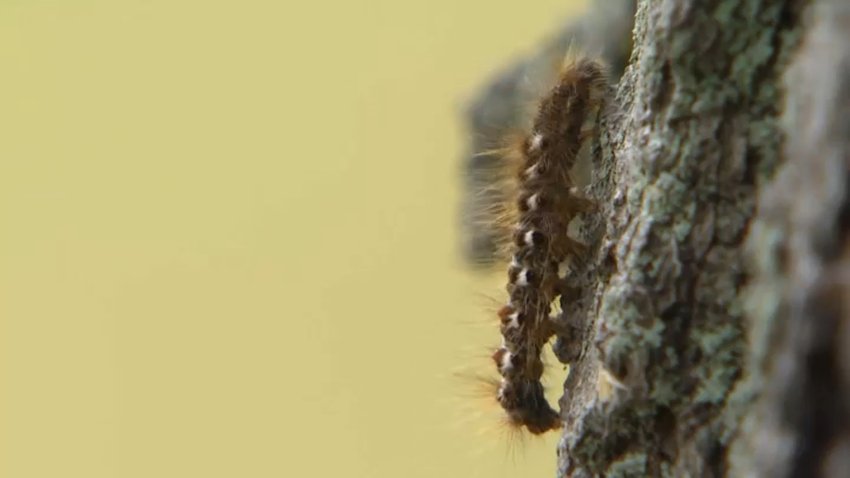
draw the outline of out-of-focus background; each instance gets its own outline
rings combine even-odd
[[[306,2],[177,0],[82,0],[62,2],[10,0],[0,6],[0,477],[455,477],[553,476],[556,435],[519,442],[499,425],[500,412],[454,375],[458,370],[490,372],[487,349],[499,341],[484,296],[501,297],[500,281],[465,271],[460,258],[456,228],[462,136],[459,115],[463,101],[493,72],[532,48],[583,6],[575,0]]]

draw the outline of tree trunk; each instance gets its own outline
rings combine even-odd
[[[603,116],[586,193],[599,203],[599,210],[585,219],[579,236],[591,246],[591,257],[572,275],[581,297],[562,298],[563,322],[575,332],[555,341],[556,356],[571,365],[560,404],[565,427],[558,449],[559,476],[850,476],[850,200],[846,194],[850,168],[850,7],[844,0],[640,0],[635,14],[632,55]]]

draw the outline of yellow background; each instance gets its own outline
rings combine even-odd
[[[498,341],[480,294],[499,296],[499,286],[463,271],[458,256],[455,226],[462,136],[458,115],[462,102],[490,73],[531,48],[576,8],[573,0],[514,2],[439,0],[416,1],[326,2],[171,0],[6,0],[0,3],[0,471],[1,477],[468,477],[553,476],[557,436],[511,444],[497,425],[499,412],[470,397],[451,373],[468,367],[488,372],[487,348]]]

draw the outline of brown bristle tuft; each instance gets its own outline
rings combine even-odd
[[[490,357],[502,378],[495,393],[498,401],[506,413],[508,422],[517,427],[523,427],[534,435],[561,427],[560,416],[546,401],[540,381],[544,367],[541,357],[542,348],[554,333],[548,317],[559,290],[558,265],[571,258],[586,255],[587,246],[568,236],[569,223],[580,213],[593,211],[593,202],[577,196],[570,173],[583,147],[596,133],[595,120],[607,86],[604,68],[596,61],[580,58],[565,65],[555,86],[540,100],[531,131],[521,136],[511,136],[505,143],[499,186],[507,198],[493,215],[507,240],[503,248],[506,257],[510,257],[507,288],[510,299],[498,312],[503,343]],[[590,118],[593,126],[586,126]]]

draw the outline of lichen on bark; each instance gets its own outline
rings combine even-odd
[[[743,246],[749,222],[754,214],[758,187],[769,179],[779,162],[782,135],[778,124],[782,73],[798,37],[799,1],[717,1],[701,2],[641,1],[636,12],[633,55],[618,89],[606,127],[608,143],[596,171],[597,177],[591,190],[604,208],[603,220],[587,229],[587,237],[597,243],[595,269],[586,273],[584,307],[564,307],[570,322],[583,322],[584,356],[572,365],[562,401],[567,426],[559,448],[560,476],[722,476],[727,472],[726,451],[737,425],[725,416],[727,399],[743,374],[747,350],[742,290],[750,277]],[[600,367],[615,377],[614,393],[603,399],[591,389]]]

